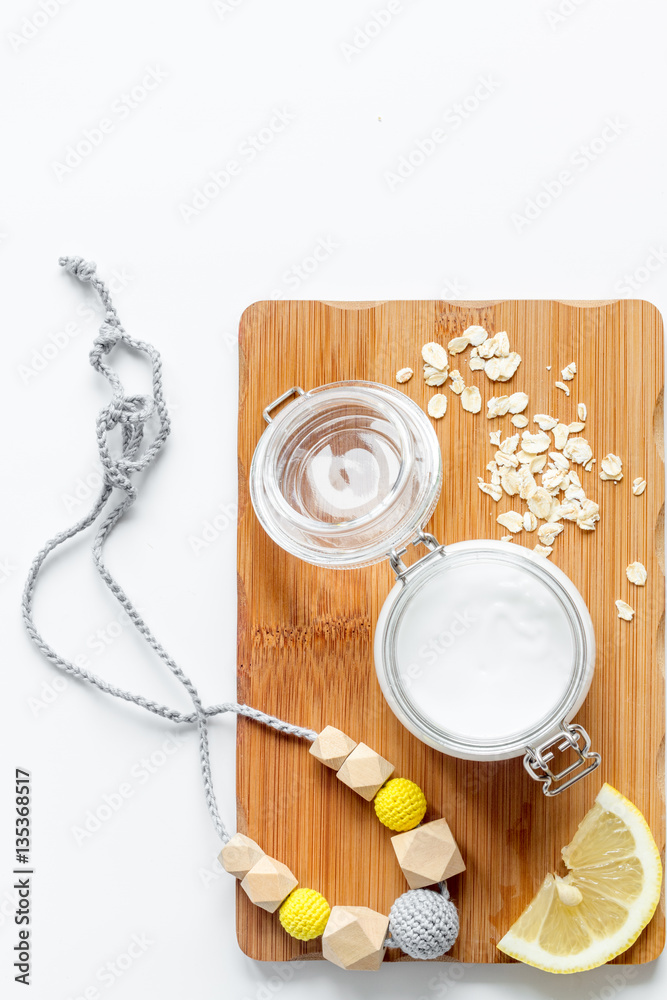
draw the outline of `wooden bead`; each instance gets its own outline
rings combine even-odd
[[[383,758],[364,743],[359,743],[346,759],[337,773],[337,777],[345,784],[351,788],[367,801],[371,801],[381,787],[394,771],[394,766]]]
[[[351,752],[358,744],[341,731],[331,726],[326,726],[312,744],[309,752],[323,764],[337,771]]]
[[[465,865],[447,822],[443,819],[438,819],[391,838],[398,861],[411,889],[421,888],[442,881],[465,870]]]
[[[299,883],[288,867],[277,860],[266,855],[259,859],[242,880],[241,885],[252,902],[259,907],[272,913],[276,911],[286,898]]]
[[[386,950],[384,944],[388,928],[389,918],[378,912],[366,907],[348,906],[333,906],[322,939],[322,953],[324,958],[346,970],[358,970],[377,971],[380,967]]]
[[[222,849],[219,855],[219,860],[225,870],[238,879],[243,879],[258,860],[266,854],[254,840],[238,832]]]

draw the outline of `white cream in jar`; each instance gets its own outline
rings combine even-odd
[[[397,653],[411,702],[439,727],[463,737],[499,739],[536,726],[562,699],[570,683],[574,658],[574,641],[568,616],[555,593],[539,578],[512,564],[491,562],[484,566],[474,562],[461,566],[456,573],[434,576],[421,588],[419,599],[407,607],[397,634]]]

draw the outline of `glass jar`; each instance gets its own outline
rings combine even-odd
[[[387,703],[405,727],[426,744],[455,757],[483,762],[523,756],[526,769],[548,795],[558,794],[601,763],[584,729],[572,722],[590,687],[595,663],[595,638],[589,613],[579,591],[562,571],[528,548],[490,539],[443,545],[422,530],[437,504],[442,482],[442,464],[438,439],[425,412],[406,395],[376,382],[348,381],[321,386],[308,392],[294,386],[263,411],[268,425],[255,450],[250,471],[250,497],[259,520],[275,543],[304,561],[335,569],[367,566],[388,558],[397,579],[382,608],[375,628],[374,655],[378,679]],[[574,761],[558,772],[551,767],[556,749],[573,751]],[[429,552],[407,567],[402,559],[409,545],[424,544]]]

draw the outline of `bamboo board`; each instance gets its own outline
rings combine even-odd
[[[449,882],[460,912],[461,934],[447,961],[489,963],[509,961],[494,946],[535,892],[547,871],[563,871],[559,855],[604,781],[609,781],[643,810],[662,852],[665,843],[664,802],[663,330],[660,314],[647,302],[566,303],[549,301],[332,303],[259,302],[244,312],[240,327],[238,586],[238,700],[317,731],[329,723],[372,746],[424,789],[430,806],[426,819],[446,816],[467,862],[467,871]],[[444,460],[444,492],[428,528],[442,542],[504,535],[494,518],[519,498],[504,497],[497,505],[475,485],[491,457],[488,428],[502,425],[511,434],[510,416],[488,422],[485,403],[491,395],[520,390],[530,393],[529,413],[548,412],[570,423],[581,400],[589,407],[585,433],[599,463],[581,478],[588,495],[602,504],[596,532],[584,532],[570,522],[556,542],[551,559],[573,579],[591,610],[598,645],[597,668],[588,698],[578,717],[602,755],[602,767],[558,798],[547,799],[517,759],[495,763],[460,762],[425,746],[403,728],[385,704],[375,676],[372,648],[373,624],[394,581],[388,562],[360,570],[334,571],[302,564],[275,545],[261,529],[249,501],[247,476],[254,449],[265,426],[261,410],[290,386],[312,387],[343,379],[369,379],[393,385],[396,370],[409,364],[416,374],[402,389],[425,408],[433,392],[421,379],[421,346],[431,339],[446,342],[471,324],[481,324],[491,332],[506,331],[523,361],[511,382],[499,385],[467,367],[468,352],[451,362],[483,395],[482,413],[470,415],[445,385],[450,404],[445,418],[434,422]],[[308,745],[239,717],[237,744],[238,827],[293,870],[302,885],[317,888],[333,904],[366,905],[385,913],[407,887],[390,843],[391,832],[379,824],[371,808],[308,754]],[[242,950],[253,959],[279,961],[320,955],[320,939],[303,945],[285,934],[275,916],[253,906],[239,887],[237,891],[237,933]],[[639,964],[655,958],[664,947],[664,902],[634,946],[616,961]],[[624,479],[617,485],[599,480],[600,459],[610,451],[623,457]],[[640,559],[649,571],[645,588],[632,587],[625,577],[626,565]],[[564,366],[575,359],[578,369],[569,399],[554,384]],[[633,623],[618,620],[614,600],[627,599],[637,611]],[[630,484],[637,475],[648,480],[644,496],[633,497]],[[535,545],[535,536],[523,532],[513,544]],[[410,960],[399,951],[389,950],[387,960]]]

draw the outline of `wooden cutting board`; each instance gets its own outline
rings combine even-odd
[[[552,301],[331,303],[268,301],[249,306],[240,323],[238,585],[238,700],[317,731],[330,723],[374,748],[424,789],[430,807],[426,819],[446,816],[467,863],[467,871],[449,882],[460,912],[461,934],[447,961],[489,963],[509,961],[494,946],[525,906],[548,871],[563,871],[559,855],[605,780],[633,800],[647,818],[661,851],[665,842],[664,802],[663,327],[659,311],[644,301],[563,303]],[[248,496],[248,474],[253,451],[265,427],[261,410],[292,385],[307,389],[337,380],[369,379],[395,386],[395,371],[409,365],[416,374],[402,389],[424,408],[434,391],[421,377],[421,346],[429,340],[446,342],[472,324],[481,324],[493,333],[504,330],[524,360],[510,383],[498,384],[468,367],[469,350],[451,362],[483,395],[482,413],[468,414],[446,384],[448,414],[433,424],[442,447],[444,476],[443,494],[428,528],[442,542],[502,536],[496,515],[517,505],[507,496],[497,504],[475,486],[492,454],[488,429],[499,426],[511,434],[510,417],[487,421],[485,401],[494,394],[523,390],[530,395],[528,414],[547,412],[573,422],[578,401],[589,407],[585,434],[598,461],[592,473],[581,473],[588,495],[601,503],[601,520],[593,533],[568,522],[550,557],[576,584],[590,608],[598,644],[597,668],[588,699],[576,718],[589,732],[604,762],[596,772],[557,798],[548,800],[517,759],[496,763],[461,762],[425,746],[403,728],[384,702],[374,671],[372,639],[378,612],[395,579],[387,562],[366,569],[335,571],[302,564],[271,541],[259,525]],[[371,807],[308,754],[308,745],[239,717],[237,747],[238,827],[293,870],[301,884],[321,891],[332,904],[366,905],[385,913],[407,886],[390,845],[391,833],[378,822]],[[237,888],[237,932],[242,951],[254,959],[277,961],[320,954],[320,940],[301,944],[284,933],[276,917],[252,905]],[[656,957],[663,948],[665,922],[664,905],[620,963],[643,963]],[[622,457],[624,477],[618,485],[599,480],[600,460],[610,451]],[[646,587],[636,588],[626,580],[625,567],[637,559],[649,570]],[[554,385],[562,368],[574,360],[578,367],[569,398]],[[637,611],[633,622],[620,621],[613,602],[625,598]],[[646,493],[635,498],[630,485],[637,475],[647,479]],[[512,544],[534,546],[537,537],[522,531]],[[409,960],[400,951],[389,950],[387,960]]]

